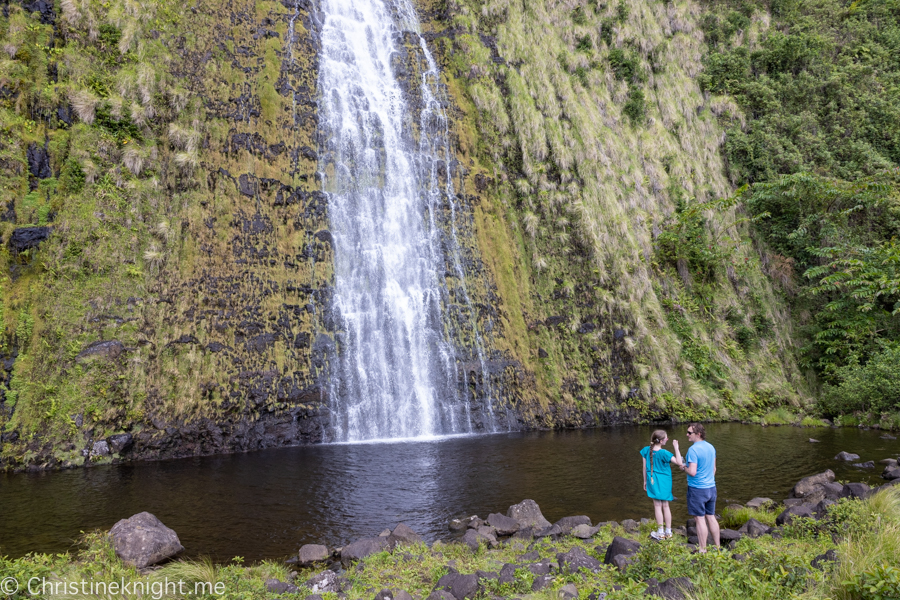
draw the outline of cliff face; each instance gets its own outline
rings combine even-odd
[[[2,4],[0,78],[2,214],[2,311],[5,388],[0,409],[4,467],[73,465],[122,457],[157,458],[244,450],[327,440],[328,401],[324,378],[336,348],[327,199],[317,179],[317,21],[314,1],[198,1],[189,7],[161,0],[146,8],[129,1]],[[735,219],[721,222],[701,216],[694,236],[728,252],[734,265],[720,278],[661,250],[658,237],[683,230],[687,207],[730,194],[719,152],[721,134],[714,116],[733,109],[703,96],[695,84],[703,49],[695,3],[450,1],[419,4],[427,40],[441,61],[457,161],[451,169],[461,210],[457,216],[467,284],[487,348],[487,378],[472,366],[471,330],[456,331],[464,374],[457,383],[479,393],[487,383],[498,392],[510,428],[573,426],[651,419],[739,416],[767,404],[801,401],[786,319]],[[413,107],[422,60],[409,40],[397,63]]]

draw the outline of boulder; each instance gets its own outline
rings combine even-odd
[[[617,568],[620,571],[624,572],[633,561],[635,556],[631,555],[624,555],[620,554],[613,557],[611,564]]]
[[[469,523],[478,517],[474,515],[460,519],[454,519],[449,522],[448,527],[451,531],[462,531],[467,528]]]
[[[805,500],[802,498],[788,498],[783,501],[783,505],[788,508],[801,505],[805,503]]]
[[[819,443],[819,440],[813,438],[809,438],[808,441],[810,443]]]
[[[296,586],[290,583],[283,582],[277,579],[266,579],[266,588],[268,592],[276,594],[283,594],[287,593],[292,594],[299,593],[300,589]]]
[[[690,593],[693,591],[693,583],[686,577],[681,577],[677,578],[671,578],[659,583],[651,584],[644,592],[644,596],[656,596],[661,597],[667,600],[682,600],[686,599],[685,592]]]
[[[884,469],[882,474],[882,478],[890,481],[891,480],[900,479],[900,466],[889,466]]]
[[[341,561],[345,566],[350,564],[351,562],[356,561],[378,552],[389,549],[389,543],[387,537],[377,537],[373,538],[365,538],[354,542],[342,548],[341,553]]]
[[[461,541],[468,546],[471,550],[476,551],[481,543],[489,544],[490,540],[473,529],[467,529]]]
[[[448,592],[444,590],[435,590],[428,596],[426,600],[456,600],[454,596]]]
[[[830,482],[821,485],[825,491],[825,498],[833,500],[839,499],[843,490],[843,485],[839,483],[835,482]]]
[[[585,524],[581,524],[574,527],[571,531],[571,535],[577,538],[582,539],[588,539],[592,537],[599,531],[599,527],[591,527]]]
[[[563,600],[575,600],[579,597],[579,593],[577,588],[572,582],[561,587],[557,592],[558,597]]]
[[[513,564],[507,563],[503,565],[500,571],[498,581],[502,584],[506,584],[511,583],[515,581],[515,573],[517,566]]]
[[[551,525],[551,526],[543,528],[534,532],[534,537],[540,539],[538,538],[550,537],[551,539],[555,539],[562,534],[562,531],[558,525]]]
[[[90,454],[92,456],[107,456],[110,454],[110,450],[108,442],[104,440],[100,440],[102,441],[95,442],[92,446]]]
[[[298,556],[298,564],[301,566],[308,566],[314,563],[325,561],[330,555],[330,554],[326,546],[314,544],[305,544],[299,549]]]
[[[855,483],[849,483],[844,485],[840,496],[842,498],[865,499],[869,497],[874,491],[867,484],[859,482]]]
[[[626,519],[622,521],[621,525],[626,532],[632,533],[638,531],[640,525],[635,520],[631,519]]]
[[[109,534],[116,554],[122,561],[139,569],[143,569],[172,557],[184,550],[175,532],[166,526],[156,517],[148,512],[141,512],[129,518],[118,521],[112,528]]]
[[[888,458],[880,461],[879,460],[879,464],[883,464],[889,466],[898,466],[898,462],[897,459],[892,458]]]
[[[898,439],[894,436],[889,434],[883,434],[881,437],[880,435],[880,439],[890,440],[894,440]]]
[[[796,498],[803,498],[818,486],[825,483],[832,482],[835,480],[835,473],[829,469],[821,473],[801,479],[794,487],[792,491],[792,496]]]
[[[738,530],[740,533],[744,533],[754,538],[769,533],[770,527],[755,519],[751,518]]]
[[[412,544],[422,542],[422,538],[409,527],[403,523],[399,523],[389,535],[389,543],[392,548],[400,544]]]
[[[607,548],[604,560],[604,564],[614,564],[613,559],[617,556],[631,556],[641,549],[641,544],[635,541],[620,537],[621,536],[615,536],[612,542]]]
[[[517,556],[517,560],[521,562],[531,562],[540,560],[540,555],[538,551],[534,550],[521,555]]]
[[[517,532],[520,527],[519,522],[515,519],[499,513],[490,513],[486,522],[495,529],[497,534],[502,536],[511,535]]]
[[[814,516],[818,519],[823,518],[827,513],[828,507],[832,505],[836,504],[836,501],[829,498],[826,498],[818,503],[812,511]]]
[[[525,540],[529,540],[533,539],[534,535],[534,528],[530,527],[522,527],[513,535],[513,539]]]
[[[304,585],[311,590],[314,594],[331,592],[335,593],[341,591],[341,586],[337,574],[330,570],[326,570],[307,580]]]
[[[519,523],[520,527],[531,527],[537,529],[542,529],[550,526],[551,524],[542,514],[539,507],[535,501],[527,499],[517,504],[510,506],[507,512],[507,516],[513,518]]]
[[[543,575],[535,578],[531,588],[533,592],[537,592],[553,584],[554,576],[550,575]]]
[[[734,541],[739,541],[742,536],[741,532],[724,528],[720,530],[720,541],[723,543]]]
[[[547,559],[525,565],[525,568],[537,576],[547,575],[551,572],[552,568],[551,562]]]
[[[756,509],[760,509],[768,505],[773,504],[773,500],[769,498],[761,497],[756,497],[746,503],[746,508]]]
[[[492,527],[488,526],[482,526],[475,531],[480,535],[487,539],[491,546],[495,546],[497,543],[497,539],[495,534],[496,530]]]
[[[591,526],[591,521],[589,517],[581,515],[583,516],[574,516],[564,517],[556,522],[554,525],[559,527],[562,535],[568,535],[575,526],[582,525]]]
[[[53,176],[50,162],[50,158],[46,147],[39,146],[35,143],[31,143],[26,151],[26,155],[27,161],[31,175],[38,179],[45,179]]]
[[[860,459],[859,455],[843,451],[834,456],[835,460],[843,461],[847,462]]]
[[[477,529],[484,525],[485,523],[483,520],[476,516],[467,523],[467,528],[472,529]]]
[[[131,448],[134,442],[132,434],[128,433],[123,433],[121,434],[117,434],[110,436],[106,440],[110,449],[114,453],[120,454]]]
[[[576,546],[567,553],[557,553],[557,560],[560,570],[567,570],[572,573],[576,573],[579,569],[584,568],[595,571],[601,567],[601,563],[596,559],[587,555],[583,548]]]
[[[813,517],[811,508],[807,505],[791,506],[776,517],[776,524],[780,526],[790,524],[795,517]]]
[[[871,468],[875,468],[875,464],[874,461],[865,461],[867,462],[854,463],[853,462],[851,466],[858,468],[863,468],[867,469]]]
[[[436,588],[444,590],[448,592],[457,600],[461,600],[474,597],[478,589],[478,580],[475,574],[448,573],[440,578],[437,583]]]
[[[413,598],[407,591],[402,590],[382,589],[374,598],[374,600],[413,600]]]

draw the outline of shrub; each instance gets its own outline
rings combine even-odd
[[[878,413],[900,410],[900,378],[896,377],[900,369],[900,346],[893,345],[871,358],[867,364],[861,366],[855,358],[849,365],[837,369],[835,377],[839,382],[835,385],[825,385],[819,403],[822,411],[827,417],[849,412],[873,412]]]

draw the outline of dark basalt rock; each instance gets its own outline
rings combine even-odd
[[[463,600],[467,598],[473,598],[478,590],[478,577],[474,574],[449,573],[440,578],[435,587],[449,592],[456,600]]]
[[[507,512],[507,516],[513,518],[519,523],[520,527],[530,527],[541,528],[550,527],[550,523],[542,514],[539,507],[535,501],[527,499],[515,505],[510,506]]]
[[[561,553],[557,554],[557,561],[561,570],[566,569],[573,573],[577,572],[579,569],[584,568],[594,571],[601,567],[601,563],[596,559],[587,555],[583,548],[576,546],[567,553]]]
[[[498,535],[511,535],[517,532],[520,527],[518,521],[510,517],[497,513],[490,513],[486,522],[495,529]]]
[[[769,532],[770,527],[751,517],[739,530],[740,533],[745,533],[751,537],[756,538]]]
[[[790,524],[795,517],[813,517],[811,507],[807,505],[791,506],[776,517],[776,524],[780,526]]]
[[[134,442],[132,434],[128,433],[123,433],[110,436],[106,440],[110,448],[113,453],[122,454],[131,448]]]
[[[570,534],[573,528],[579,525],[584,525],[591,526],[591,521],[589,517],[582,515],[580,516],[572,516],[564,517],[557,521],[554,525],[560,528],[561,535],[566,535]]]
[[[389,542],[387,537],[377,537],[358,540],[342,548],[341,555],[341,562],[345,565],[349,565],[351,562],[359,560],[373,554],[389,548]]]
[[[50,165],[50,158],[46,148],[33,143],[29,145],[26,153],[30,174],[38,179],[44,179],[52,177],[52,171]],[[40,3],[44,0],[38,0]]]
[[[887,466],[884,470],[882,474],[882,478],[889,480],[893,480],[900,479],[900,466]]]
[[[145,568],[172,557],[184,550],[175,532],[166,526],[156,517],[148,512],[143,512],[119,521],[112,528],[109,534],[116,554],[122,561],[139,569]]]
[[[656,596],[661,597],[667,600],[684,600],[685,597],[684,592],[691,593],[694,588],[692,582],[686,577],[681,577],[677,578],[671,578],[659,583],[652,583],[644,592],[645,596]]]
[[[874,492],[867,484],[857,482],[858,483],[849,483],[844,485],[840,495],[841,498],[866,499]]]
[[[10,249],[17,253],[36,247],[48,238],[52,230],[51,227],[41,226],[39,227],[24,227],[15,229],[10,237],[9,242]]]
[[[292,594],[299,593],[300,589],[295,585],[281,581],[277,579],[268,579],[266,582],[266,587],[267,591],[276,594],[283,594],[287,593]]]
[[[330,570],[326,570],[307,580],[304,585],[314,593],[340,592],[341,588],[340,581],[336,573]]]
[[[23,8],[27,11],[33,13],[35,12],[40,13],[40,22],[46,25],[55,23],[56,16],[53,7],[53,3],[47,0],[36,0],[30,3],[23,3]]]
[[[399,523],[389,535],[389,543],[392,548],[400,544],[414,544],[422,541],[422,538],[409,527],[403,523]]]
[[[857,460],[861,457],[859,455],[843,451],[834,457],[836,460],[848,462],[853,460]]]
[[[837,561],[837,555],[835,549],[830,549],[823,554],[816,556],[811,562],[812,567],[819,570],[823,570],[826,562],[833,562]]]
[[[619,536],[615,536],[612,542],[607,548],[604,560],[604,564],[614,564],[614,558],[618,556],[631,556],[640,550],[642,544]]]

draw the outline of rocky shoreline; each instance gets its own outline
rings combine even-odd
[[[374,537],[359,539],[342,547],[332,548],[317,544],[305,544],[286,564],[289,569],[285,578],[264,581],[268,595],[298,594],[308,600],[371,598],[378,600],[464,600],[476,598],[521,598],[555,591],[554,598],[600,600],[623,589],[616,576],[647,568],[646,554],[658,549],[696,554],[698,540],[693,518],[674,530],[673,540],[655,543],[646,534],[656,525],[649,519],[592,523],[588,516],[566,516],[552,524],[543,515],[537,503],[527,499],[500,513],[454,519],[448,523],[451,540],[434,542],[430,547],[410,528],[402,523]],[[712,553],[738,563],[753,559],[750,552],[739,552],[741,539],[769,539],[777,544],[798,523],[814,524],[829,518],[829,509],[843,500],[860,501],[900,484],[900,477],[874,488],[862,483],[837,483],[831,469],[799,480],[788,497],[779,503],[767,498],[755,498],[742,505],[730,505],[724,509],[733,513],[745,508],[774,518],[774,527],[750,517],[738,529],[721,528],[721,551]],[[146,572],[183,551],[176,534],[147,512],[116,523],[109,536],[118,558]],[[438,571],[425,593],[396,586],[359,591],[357,577],[374,567],[366,560],[381,554],[385,561],[407,561],[413,563],[437,559]],[[696,586],[689,576],[668,576],[660,566],[654,566],[649,577],[640,577],[643,595],[682,600]],[[808,560],[807,570],[824,571],[841,559],[832,547]],[[471,560],[478,556],[489,568],[471,570]],[[513,596],[500,593],[515,588]]]

